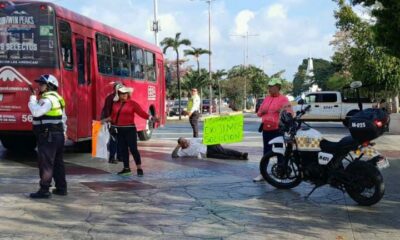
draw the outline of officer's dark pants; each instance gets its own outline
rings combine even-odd
[[[193,112],[191,116],[189,117],[189,121],[191,126],[193,130],[193,137],[196,138],[198,137],[198,123],[199,115],[200,115],[198,111],[194,111],[196,112]]]
[[[132,154],[135,161],[136,165],[141,165],[141,157],[137,147],[137,132],[136,127],[132,126],[133,127],[117,127],[118,134],[117,132],[118,149],[119,155],[124,164],[124,168],[129,168],[129,149],[131,153]]]
[[[208,145],[207,148],[207,157],[211,158],[224,159],[241,159],[242,157],[242,153],[238,151],[226,148],[224,148],[219,144],[215,145]]]
[[[47,134],[43,133],[37,134],[38,152],[38,159],[40,178],[40,186],[41,190],[48,191],[51,185],[52,178],[54,178],[56,188],[62,190],[66,190],[67,188],[64,163],[63,159],[63,155],[64,141],[65,141],[63,132],[48,132]]]

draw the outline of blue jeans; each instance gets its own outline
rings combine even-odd
[[[263,155],[267,154],[268,152],[272,150],[272,145],[268,144],[271,140],[277,137],[282,136],[282,134],[279,130],[275,130],[273,131],[263,131]]]

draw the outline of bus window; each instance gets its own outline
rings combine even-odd
[[[149,81],[156,81],[155,60],[155,54],[148,51],[145,51],[146,57],[146,68],[145,66],[146,71],[146,75]]]
[[[87,84],[90,85],[92,81],[92,66],[91,68],[92,62],[92,41],[88,41],[86,47],[87,61],[86,59],[87,72],[88,76],[87,77]]]
[[[55,30],[55,11],[51,8],[41,10],[37,4],[31,3],[18,4],[12,3],[12,7],[7,7],[8,1],[2,1],[1,4],[6,4],[6,8],[0,8],[0,66],[6,65],[23,67],[27,66],[40,67],[57,67],[57,46]]]
[[[130,66],[129,59],[128,44],[125,43],[114,39],[112,41],[112,54],[113,70],[113,74],[117,76],[129,77],[130,73]]]
[[[76,39],[76,53],[77,61],[78,79],[78,84],[85,84],[85,57],[84,44],[84,40],[82,39]]]
[[[107,74],[112,74],[111,52],[110,47],[110,40],[109,38],[105,36],[100,34],[96,34],[96,44],[97,52],[98,66],[98,70],[100,73]]]
[[[73,67],[72,43],[72,34],[70,26],[70,24],[66,22],[60,20],[59,24],[60,40],[61,52],[61,56],[63,64],[65,69],[71,70]]]
[[[131,46],[131,66],[132,74],[131,76],[136,79],[144,79],[144,59],[143,50],[134,46]]]

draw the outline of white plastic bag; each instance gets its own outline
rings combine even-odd
[[[102,124],[100,131],[97,136],[96,149],[96,158],[108,159],[108,156],[109,154],[107,146],[110,136],[108,129],[108,124]]]

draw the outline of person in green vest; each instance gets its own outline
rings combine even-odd
[[[57,92],[59,85],[57,78],[52,75],[42,75],[39,79],[35,80],[39,85],[39,101],[34,90],[31,89],[32,93],[28,105],[33,117],[33,131],[37,139],[38,153],[38,160],[40,180],[40,187],[38,191],[30,194],[30,198],[38,199],[39,198],[50,198],[51,194],[49,190],[51,185],[52,179],[54,178],[56,188],[52,191],[53,194],[65,196],[67,193],[67,186],[65,174],[65,168],[63,158],[63,152],[67,129],[66,124],[67,118],[65,114],[65,100]]]
[[[198,120],[200,116],[200,98],[198,94],[198,92],[196,88],[192,88],[191,91],[191,97],[188,102],[188,108],[187,108],[189,115],[189,121],[191,126],[193,130],[193,137],[196,138],[198,137]]]

